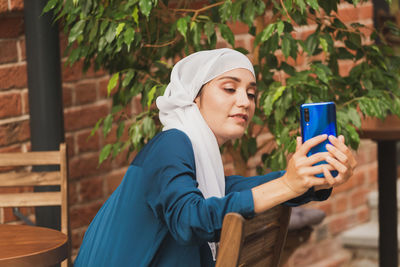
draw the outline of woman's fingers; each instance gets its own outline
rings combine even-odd
[[[302,145],[302,137],[301,136],[297,136],[296,141],[296,152],[299,151],[299,150]]]
[[[348,158],[344,161],[342,161],[339,157],[338,159],[344,163],[348,162],[349,166],[349,167],[354,168],[357,164],[357,163],[350,149],[345,145],[343,136],[339,136],[339,138],[337,138],[333,136],[329,136],[329,140],[335,148],[347,157]],[[328,146],[329,147],[327,144],[327,148],[329,152]]]
[[[335,147],[329,144],[327,144],[326,147],[327,150],[334,155],[337,159],[343,163],[347,164],[348,159],[347,155],[346,155]]]
[[[328,168],[323,167],[323,173],[325,178],[331,187],[334,186],[337,181],[335,178],[336,177],[333,177],[331,173],[328,169]]]
[[[301,147],[299,148],[298,152],[303,155],[306,155],[312,147],[313,147],[326,140],[327,139],[327,135],[325,134],[321,135],[319,135],[310,139],[303,143]]]
[[[308,157],[305,157],[303,161],[301,162],[303,166],[308,166],[313,165],[319,162],[327,160],[326,159],[326,157],[330,156],[330,153],[328,152],[321,152],[314,154]]]
[[[340,173],[345,173],[349,170],[348,167],[343,164],[336,159],[330,156],[329,155],[326,159],[326,160],[329,164],[333,166],[333,168],[337,170]]]
[[[303,167],[297,171],[300,176],[314,176],[318,174],[323,173],[323,169],[325,168],[329,170],[335,170],[334,167],[328,164],[321,164],[319,165],[307,167]]]

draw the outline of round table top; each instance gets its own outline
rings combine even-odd
[[[0,266],[50,266],[60,262],[67,258],[68,252],[68,237],[62,232],[48,228],[23,225],[12,225],[0,224]]]

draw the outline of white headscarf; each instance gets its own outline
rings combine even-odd
[[[170,81],[163,96],[157,98],[156,103],[159,110],[159,116],[160,120],[163,125],[163,131],[174,128],[181,130],[188,136],[191,141],[193,147],[196,167],[196,178],[199,185],[198,187],[205,198],[214,197],[221,197],[225,196],[225,179],[223,165],[217,139],[203,118],[197,106],[194,101],[201,87],[208,82],[220,75],[228,71],[238,68],[248,69],[255,76],[252,64],[248,58],[240,52],[226,48],[202,51],[194,53],[180,60],[172,69]],[[216,247],[214,243],[210,243],[210,247],[212,251],[214,259],[216,255]]]

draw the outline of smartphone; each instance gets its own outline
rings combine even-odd
[[[314,103],[304,104],[300,106],[301,129],[302,141],[304,142],[313,137],[319,135],[324,134],[337,136],[336,109],[334,102],[323,102],[321,103]],[[310,149],[310,150],[306,156],[310,156],[316,153],[321,152],[326,152],[326,145],[330,143],[328,139],[323,142]],[[338,171],[331,171],[332,176],[334,177],[338,175]],[[327,161],[321,161],[314,165],[327,164]],[[315,175],[318,177],[324,177],[323,173]]]

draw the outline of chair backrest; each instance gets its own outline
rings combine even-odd
[[[283,250],[287,233],[290,216],[291,208],[283,205],[278,205],[250,219],[246,219],[238,213],[228,213],[224,218],[217,258],[216,267],[254,266],[273,267],[277,267]]]
[[[17,172],[15,171],[0,173],[0,187],[15,187],[38,186],[43,186],[60,185],[60,191],[40,192],[4,193],[0,194],[0,208],[9,207],[61,206],[61,232],[69,236],[68,201],[68,184],[67,179],[68,175],[67,171],[68,167],[67,162],[66,144],[62,143],[58,151],[23,152],[17,153],[0,153],[0,167],[23,166],[54,165],[59,165],[59,171],[38,172],[28,171],[25,169]]]

